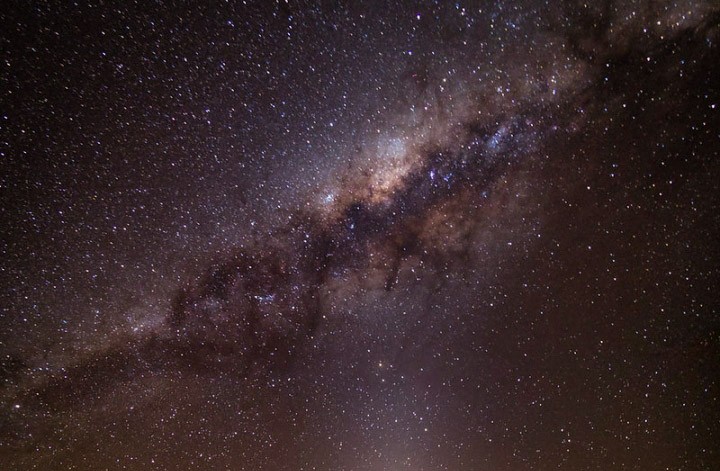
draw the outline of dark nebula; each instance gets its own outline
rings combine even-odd
[[[720,467],[720,317],[716,287],[720,281],[720,7],[712,1],[649,2],[423,2],[412,4],[299,2],[65,6],[14,3],[0,13],[2,54],[0,322],[0,469],[492,470],[549,469],[716,469]]]

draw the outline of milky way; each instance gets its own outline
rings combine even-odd
[[[716,301],[720,130],[720,11],[714,2],[494,3],[336,6],[288,2],[227,6],[81,7],[17,5],[2,15],[3,72],[2,269],[0,464],[9,469],[314,469],[319,470],[434,469],[713,469],[720,465],[717,368],[720,352]]]

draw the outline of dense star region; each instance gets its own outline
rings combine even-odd
[[[350,2],[280,2],[76,4],[12,3],[0,13],[1,90],[0,125],[0,469],[389,470],[720,469],[720,317],[716,287],[720,281],[720,6],[713,0],[601,2]]]

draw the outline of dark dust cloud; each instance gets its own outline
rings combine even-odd
[[[713,0],[627,1],[348,3],[279,1],[212,4],[151,2],[71,3],[10,2],[0,12],[0,154],[0,469],[252,470],[708,470],[720,468],[720,325],[718,296],[720,248],[720,6]]]

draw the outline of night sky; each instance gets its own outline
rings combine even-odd
[[[0,12],[0,470],[468,470],[720,470],[720,4],[715,0],[405,2],[170,2],[5,2]]]

